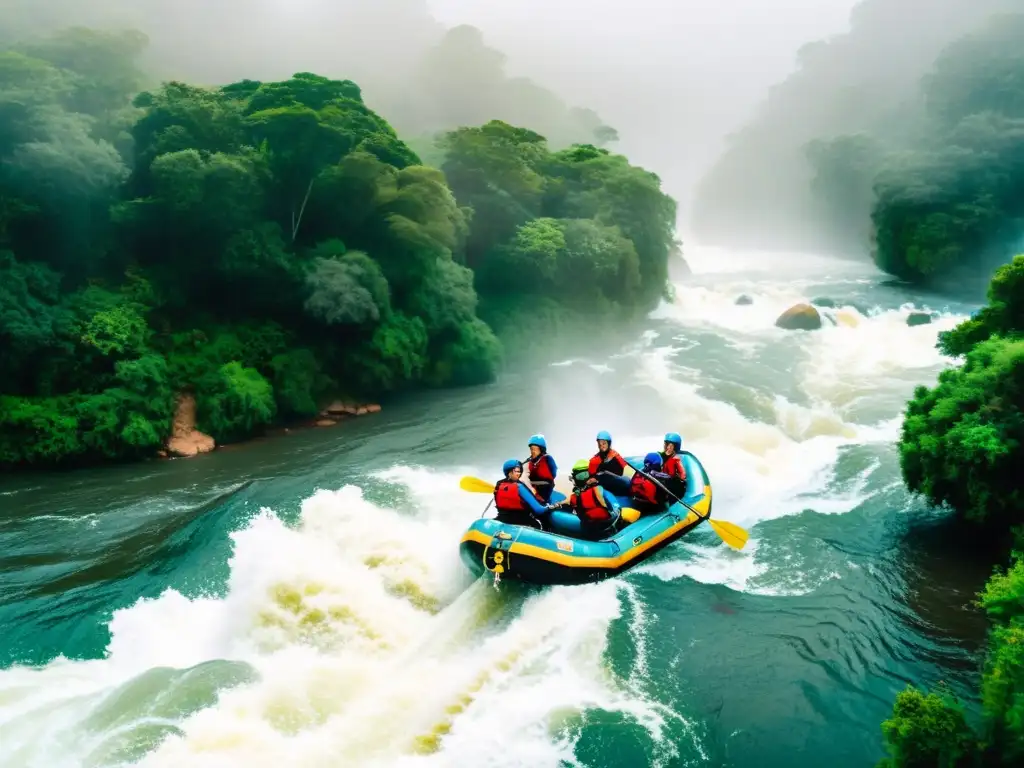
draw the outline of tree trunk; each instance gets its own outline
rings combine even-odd
[[[310,180],[297,217],[295,216],[293,208],[292,223],[292,235],[291,239],[294,244],[306,206],[308,202],[315,179],[315,177]]]

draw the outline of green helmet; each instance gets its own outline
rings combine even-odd
[[[576,462],[572,468],[572,477],[574,485],[578,487],[583,485],[589,477],[589,461],[584,459]]]

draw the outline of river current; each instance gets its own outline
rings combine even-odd
[[[154,768],[389,766],[726,766],[768,768],[863,768],[882,756],[879,724],[906,683],[946,682],[969,699],[985,624],[969,603],[989,572],[984,560],[960,551],[937,515],[910,497],[902,486],[895,443],[906,398],[950,363],[935,348],[937,331],[950,328],[975,308],[894,286],[868,264],[799,255],[732,254],[697,248],[686,253],[694,271],[648,319],[644,333],[603,355],[567,346],[563,359],[504,374],[494,386],[410,397],[378,414],[328,429],[298,431],[192,459],[0,479],[0,767],[66,768],[138,765]],[[581,587],[539,589],[472,579],[458,559],[458,538],[488,498],[458,490],[461,474],[496,479],[503,459],[524,456],[527,436],[543,431],[564,475],[576,459],[591,455],[598,429],[609,429],[623,454],[658,449],[665,431],[678,431],[709,472],[715,492],[713,515],[748,528],[751,541],[741,553],[728,548],[705,526],[618,579]],[[819,296],[835,301],[837,322],[815,332],[787,332],[772,325],[786,307]],[[934,324],[907,327],[911,305],[938,313]]]

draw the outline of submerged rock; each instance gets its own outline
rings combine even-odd
[[[834,300],[824,297],[819,297],[811,299],[810,303],[815,306],[825,308],[836,308],[837,304]]]
[[[857,327],[860,322],[860,316],[854,312],[847,310],[838,310],[835,316],[838,324],[848,327]]]
[[[181,457],[191,457],[196,455],[213,451],[216,446],[214,439],[196,429],[196,404],[194,395],[190,393],[183,393],[179,395],[173,422],[172,436],[166,444],[167,452],[174,456]]]
[[[753,305],[753,298],[746,294],[742,294],[735,300],[735,304],[740,306]]]
[[[929,324],[932,322],[932,318],[930,314],[923,312],[916,311],[909,314],[906,319],[906,324],[911,327]]]
[[[815,307],[809,304],[802,303],[793,306],[781,314],[774,324],[778,327],[789,330],[816,330],[821,328],[822,324],[821,315]]]

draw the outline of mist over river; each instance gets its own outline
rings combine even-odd
[[[882,756],[880,726],[905,683],[946,681],[968,700],[986,622],[967,605],[990,572],[986,559],[960,551],[937,514],[910,498],[902,486],[895,444],[906,398],[948,364],[934,347],[937,336],[975,308],[892,285],[869,264],[800,255],[737,254],[687,247],[693,275],[677,285],[675,303],[659,306],[634,342],[600,355],[567,342],[562,360],[506,374],[493,386],[413,396],[373,417],[231,447],[196,459],[0,478],[0,765],[57,768],[134,765],[186,767],[465,766],[725,766],[862,768]],[[496,479],[503,459],[524,455],[527,436],[542,431],[563,472],[593,449],[596,430],[609,429],[623,454],[658,449],[665,431],[678,430],[712,477],[715,516],[747,527],[752,539],[743,552],[728,549],[706,526],[620,578],[585,587],[536,589],[472,580],[458,559],[458,538],[488,499],[458,490],[461,474]],[[815,332],[782,331],[772,323],[792,303],[818,297],[833,299],[847,320]],[[910,303],[940,316],[930,325],[907,327]]]

